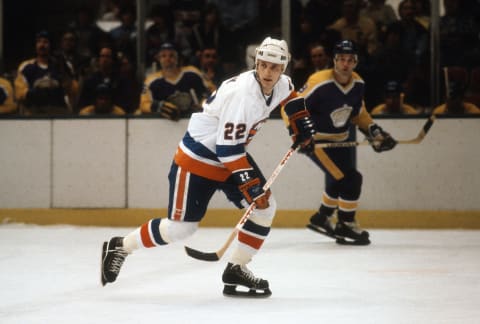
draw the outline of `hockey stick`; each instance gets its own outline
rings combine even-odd
[[[421,130],[418,135],[414,138],[406,140],[397,140],[397,144],[419,144],[424,138],[432,126],[435,119],[435,115],[431,115],[423,126]],[[366,140],[361,142],[354,141],[350,142],[341,142],[335,143],[337,142],[327,143],[316,143],[314,148],[334,148],[349,147],[353,147],[363,145],[368,145],[369,141]]]
[[[247,219],[251,214],[255,208],[255,203],[251,203],[247,209],[222,247],[218,251],[214,252],[204,252],[185,246],[185,250],[187,254],[191,257],[199,260],[208,261],[216,261],[220,260],[238,233],[240,227]],[[272,174],[263,187],[263,191],[267,191],[278,176],[288,160],[293,154],[296,150],[299,144],[295,142],[289,149],[278,165],[275,169]]]

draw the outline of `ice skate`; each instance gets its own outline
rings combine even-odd
[[[101,271],[101,282],[104,287],[107,284],[115,281],[126,258],[128,254],[123,248],[123,237],[114,237],[108,242],[104,242],[102,248]]]
[[[256,278],[250,270],[245,266],[229,263],[224,271],[222,278],[224,285],[223,295],[230,297],[252,297],[256,298],[261,297],[269,297],[271,294],[268,281],[260,278]],[[241,291],[237,290],[237,286],[247,287],[249,291]]]
[[[310,223],[306,225],[307,227],[308,228],[314,231],[324,235],[332,238],[336,238],[333,225],[333,216],[329,216],[323,215],[317,212],[313,215],[312,215],[310,219]]]
[[[366,245],[370,244],[369,236],[368,232],[360,228],[355,221],[351,222],[341,222],[339,221],[336,225],[334,232],[337,238],[336,243],[344,245]]]

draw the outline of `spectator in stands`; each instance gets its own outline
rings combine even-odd
[[[123,107],[122,108],[127,114],[138,113],[139,101],[142,89],[142,83],[139,79],[137,73],[135,62],[131,58],[126,55],[122,53],[117,53],[118,71],[118,78],[123,84],[121,88],[129,89],[128,93],[121,94],[116,98],[123,98],[118,102],[123,102]]]
[[[98,11],[98,16],[100,20],[105,21],[118,21],[118,19],[120,12],[120,5],[121,5],[119,0],[101,0],[101,2]]]
[[[220,56],[222,50],[225,34],[224,28],[221,23],[221,19],[220,14],[216,5],[209,3],[204,9],[199,22],[192,26],[192,33],[190,39],[190,43],[193,51],[197,56],[201,50],[206,47],[215,48]]]
[[[323,44],[319,43],[313,43],[309,49],[309,57],[308,61],[304,62],[297,62],[296,66],[292,72],[292,80],[296,88],[298,89],[303,86],[310,75],[317,71],[328,69],[332,67],[332,60],[330,52]]]
[[[360,15],[360,9],[361,7],[360,0],[344,0],[342,8],[342,17],[338,19],[332,24],[328,28],[340,31],[342,39],[349,39],[357,44],[359,51],[359,55],[362,56],[362,53],[367,56],[371,55],[376,51],[378,46],[377,29],[375,22],[371,18]],[[360,60],[363,60],[360,56]]]
[[[48,115],[67,114],[71,112],[71,108],[68,102],[68,94],[73,84],[69,78],[65,78],[61,70],[51,54],[51,44],[50,37],[47,31],[42,31],[36,34],[35,48],[36,54],[35,58],[22,62],[18,68],[17,75],[14,83],[16,99],[22,106],[24,115]]]
[[[310,21],[315,22],[317,31],[321,31],[324,30],[342,16],[342,1],[334,0],[309,0],[305,5],[304,13],[309,16]]]
[[[427,30],[429,30],[430,26],[430,0],[413,0],[414,8],[415,19]]]
[[[299,27],[295,33],[295,37],[292,41],[292,69],[294,70],[303,65],[309,60],[310,56],[310,48],[314,43],[318,42],[319,33],[315,28],[315,22],[311,21],[309,15],[304,14],[299,17]]]
[[[407,51],[403,46],[403,30],[400,25],[395,23],[389,25],[383,35],[383,43],[376,52],[371,59],[370,70],[370,79],[368,85],[374,91],[369,91],[369,108],[382,103],[384,99],[382,95],[384,85],[390,80],[395,80],[401,84],[403,84],[408,80],[409,76],[415,69],[415,58],[414,54]]]
[[[114,105],[113,100],[113,90],[109,83],[102,83],[97,86],[95,90],[95,100],[94,104],[84,107],[80,110],[79,115],[85,116],[92,115],[110,115],[121,116],[125,115],[125,111],[121,107]]]
[[[318,44],[313,44],[310,49],[310,60],[312,68],[312,73],[318,71],[328,69],[332,67],[332,60],[331,56],[330,51],[327,51],[326,47],[321,44],[316,43]]]
[[[448,83],[447,95],[446,102],[438,106],[433,110],[433,114],[437,115],[444,114],[480,114],[480,108],[475,105],[475,104],[465,101],[465,86],[459,82],[453,81]]]
[[[135,58],[136,52],[136,45],[137,29],[135,24],[136,18],[136,12],[135,7],[129,5],[121,8],[119,15],[120,21],[121,22],[120,26],[113,28],[110,32],[110,36],[113,42],[115,49],[119,52],[124,53],[130,57]]]
[[[12,84],[8,78],[0,77],[0,116],[3,116],[15,114],[17,111],[17,105],[14,99],[13,89]]]
[[[207,0],[194,0],[196,1],[188,0],[176,0],[174,1],[170,1],[172,9],[174,13],[176,22],[180,22],[180,21],[184,24],[190,27],[199,22],[201,18],[202,10],[206,7]]]
[[[96,69],[91,75],[87,76],[80,86],[80,92],[77,109],[94,104],[95,100],[95,90],[100,83],[110,84],[113,94],[113,103],[122,108],[125,112],[132,113],[136,108],[137,98],[139,94],[134,91],[136,80],[130,76],[123,76],[120,74],[118,61],[119,55],[115,52],[111,46],[106,46],[101,48],[98,56]]]
[[[162,45],[158,55],[161,70],[148,76],[144,82],[143,91],[140,100],[140,109],[143,114],[158,114],[164,117],[172,120],[176,120],[182,117],[189,117],[192,113],[201,109],[201,101],[209,95],[210,91],[214,86],[209,82],[203,78],[202,74],[196,67],[190,66],[180,66],[178,60],[178,53],[175,47],[171,43],[166,43]]]
[[[194,25],[200,22],[202,11],[206,4],[206,0],[178,0],[174,1],[171,1],[172,8],[175,18],[175,38],[173,43],[176,44],[176,48],[179,55],[179,61],[181,65],[186,65],[191,64],[195,56],[194,50],[190,41],[192,36],[193,31],[192,29]]]
[[[91,9],[85,6],[78,8],[76,13],[75,20],[69,24],[68,28],[73,31],[74,31],[77,37],[77,48],[80,55],[88,57],[92,60],[98,52],[101,45],[108,41],[109,37],[108,34],[98,27],[95,22],[93,13]]]
[[[168,5],[155,5],[151,11],[150,17],[152,20],[153,24],[146,29],[146,53],[147,57],[146,66],[150,66],[157,61],[155,57],[163,43],[173,43],[175,38],[174,19],[172,11]],[[154,73],[157,69],[156,67],[153,69]]]
[[[444,5],[445,13],[440,19],[439,25],[440,31],[440,56],[441,66],[460,66],[471,67],[476,65],[480,65],[478,57],[480,56],[479,46],[480,25],[468,8],[463,8],[462,5],[465,1],[455,0],[444,0]]]
[[[197,66],[203,74],[204,78],[214,85],[214,87],[209,89],[212,93],[217,87],[219,87],[222,81],[225,80],[225,76],[222,65],[221,66],[216,47],[207,45],[199,51],[198,56],[198,62]]]
[[[361,9],[360,16],[368,17],[372,19],[375,23],[377,27],[377,35],[381,35],[385,32],[388,25],[397,21],[398,20],[394,10],[391,5],[386,3],[386,0],[369,0],[365,8]]]
[[[259,9],[258,17],[262,17],[258,20],[259,26],[258,33],[261,35],[281,35],[282,31],[282,1],[272,0],[259,0]],[[290,11],[291,15],[294,15],[295,7],[300,2],[297,0],[291,0],[290,3]],[[290,24],[295,23],[295,19],[290,18]],[[297,8],[301,8],[301,4],[300,6]]]
[[[399,22],[395,23],[399,25],[402,31],[403,48],[408,52],[414,54],[415,60],[415,64],[420,64],[425,63],[426,56],[428,55],[429,45],[429,34],[427,29],[425,28],[416,20],[414,3],[413,0],[402,0],[398,6],[398,10],[400,18]]]
[[[378,105],[371,110],[371,115],[410,115],[419,114],[419,112],[412,106],[403,102],[404,96],[401,86],[397,81],[390,81],[386,83],[384,91],[384,103]]]
[[[84,77],[91,62],[90,63],[91,58],[85,55],[79,53],[77,49],[77,36],[74,31],[70,30],[65,30],[61,36],[60,43],[60,47],[54,52],[54,56],[59,62],[60,66],[70,78],[79,81],[83,77]]]
[[[81,79],[85,76],[90,65],[90,57],[80,54],[77,50],[77,36],[73,31],[67,30],[61,36],[60,43],[60,47],[54,54],[54,56],[57,61],[66,82],[70,82],[69,101],[72,107],[76,105],[79,93],[78,85]]]
[[[379,79],[382,86],[389,80],[396,80],[403,84],[406,81],[410,72],[414,69],[415,61],[415,54],[406,50],[406,49],[403,45],[403,28],[398,24],[390,24],[385,31],[382,45],[372,58],[372,68],[375,69],[377,79]]]
[[[241,1],[231,0],[209,0],[210,3],[214,3],[217,7],[221,15],[221,21],[226,34],[225,36],[221,55],[224,68],[227,75],[233,75],[244,69],[244,55],[247,45],[255,42],[258,37],[255,33],[257,29],[259,5],[258,7],[258,0],[245,0]]]

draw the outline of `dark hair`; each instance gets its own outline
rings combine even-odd
[[[51,41],[49,32],[46,30],[42,30],[38,32],[37,32],[36,36],[36,40],[40,39],[41,38],[45,38],[49,41]]]

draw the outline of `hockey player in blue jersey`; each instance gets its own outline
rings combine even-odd
[[[365,85],[363,80],[354,70],[358,63],[358,58],[355,44],[347,39],[336,43],[334,50],[334,68],[313,73],[298,94],[305,98],[305,103],[316,128],[315,143],[336,142],[342,142],[348,140],[350,125],[355,125],[365,134],[376,152],[381,152],[393,149],[396,144],[395,140],[372,120],[364,105],[363,97]],[[315,148],[313,144],[305,151],[313,162],[325,172],[326,186],[322,195],[320,208],[311,218],[307,227],[311,229],[336,239],[338,244],[366,245],[370,243],[368,232],[360,228],[355,217],[362,185],[362,176],[356,168],[349,148]],[[336,210],[338,220],[335,225],[332,218]]]

